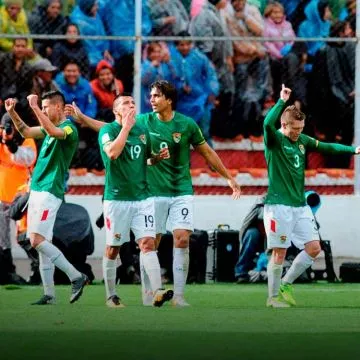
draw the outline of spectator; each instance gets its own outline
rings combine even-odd
[[[89,79],[89,74],[90,66],[88,56],[85,48],[82,41],[74,38],[68,38],[65,40],[59,41],[55,43],[52,54],[51,58],[51,62],[60,69],[63,70],[65,64],[71,61],[77,62],[80,68],[81,73],[85,78]],[[77,25],[73,24],[68,24],[66,28],[65,35],[70,36],[77,36],[80,34]]]
[[[69,61],[65,66],[63,71],[56,76],[55,81],[58,87],[59,87],[65,98],[65,103],[70,103],[75,102],[84,114],[90,117],[95,118],[97,111],[97,102],[95,98],[90,84],[88,80],[81,76],[79,65],[73,61]]]
[[[110,122],[114,120],[113,110],[113,102],[116,96],[120,95],[124,92],[123,85],[121,81],[115,78],[114,71],[113,67],[109,63],[104,60],[99,62],[96,68],[96,78],[91,81],[91,86],[96,99],[97,99],[99,109],[97,117],[103,119],[107,122]]]
[[[47,92],[59,90],[58,86],[57,86],[53,80],[54,73],[57,69],[57,67],[53,66],[48,59],[41,59],[32,65],[34,73],[32,94],[37,94],[39,101],[39,105],[40,107],[42,95]]]
[[[311,2],[306,6],[305,11],[306,18],[300,25],[298,31],[298,37],[329,37],[331,23],[330,20],[332,16],[327,0],[311,0]],[[307,42],[308,54],[312,57],[316,54],[318,50],[325,46],[324,42],[318,41],[320,42]]]
[[[217,42],[210,40],[205,41],[200,41],[196,42],[196,46],[212,61],[215,67],[220,85],[220,91],[218,99],[219,103],[213,115],[213,133],[218,136],[231,137],[237,134],[232,134],[225,129],[224,123],[228,121],[232,104],[234,91],[234,67],[232,59],[233,54],[232,43],[230,40]],[[226,0],[209,0],[202,8],[201,12],[190,21],[190,32],[192,36],[205,36],[209,37],[218,36],[223,37],[228,35],[228,30],[221,17],[220,10],[225,8],[227,3]]]
[[[193,0],[191,1],[190,16],[191,18],[195,17],[201,12],[202,8],[206,2],[206,0]]]
[[[78,4],[75,8],[70,16],[70,20],[78,26],[81,35],[86,35],[105,36],[106,34],[103,22],[98,12],[98,5],[96,0],[78,0]],[[98,62],[104,59],[112,63],[113,59],[110,53],[110,43],[106,40],[84,40],[85,48],[90,62],[91,72],[94,71]]]
[[[114,36],[135,36],[135,2],[132,0],[101,0],[100,2],[99,11],[103,20],[107,34]],[[115,65],[116,77],[122,81],[125,91],[131,93],[133,90],[133,66],[134,60],[133,55],[135,47],[135,42],[131,40],[123,40],[119,41],[111,41],[111,52],[115,60]],[[152,28],[152,24],[150,19],[147,5],[144,0],[142,3],[142,35],[150,35]]]
[[[23,8],[23,0],[2,0],[3,5],[0,8],[0,32],[3,34],[25,34],[25,35],[30,33],[26,14]],[[3,37],[0,40],[0,48],[2,51],[9,52],[13,47],[13,40]],[[32,49],[32,39],[27,42],[27,50],[25,54],[29,58],[34,56]]]
[[[178,92],[177,111],[194,119],[200,127],[202,131],[206,141],[211,143],[210,134],[210,129],[211,111],[214,106],[216,98],[219,92],[219,84],[214,66],[206,56],[198,49],[193,47],[193,43],[188,40],[181,40],[175,42],[176,47],[171,47],[171,53],[170,64],[174,65],[176,76],[176,85]],[[185,31],[177,35],[180,36],[188,37],[191,35]]]
[[[163,36],[173,36],[179,33],[188,29],[189,21],[189,16],[186,10],[180,0],[149,0],[148,4],[150,11],[150,15],[153,25],[153,34]]]
[[[277,2],[273,2],[266,7],[264,15],[265,20],[263,37],[284,37],[295,38],[295,34],[290,23],[286,20],[283,6]],[[270,56],[270,64],[273,83],[273,91],[275,94],[279,94],[281,90],[282,62],[280,61],[284,55],[288,53],[294,41],[279,41],[277,42],[265,42],[265,46]]]
[[[31,33],[36,34],[63,35],[67,21],[61,14],[62,6],[62,0],[45,0],[43,4],[38,5],[36,9],[32,13],[29,17],[29,26]],[[43,57],[50,58],[53,50],[53,47],[56,41],[54,40],[42,40],[34,40],[34,46],[37,52]]]
[[[354,113],[355,81],[355,51],[356,43],[341,41],[339,42],[330,42],[322,49],[318,51],[314,59],[313,70],[310,80],[311,82],[309,87],[310,91],[309,98],[311,101],[311,107],[318,130],[326,136],[326,141],[338,141],[346,145],[351,145],[353,141],[354,131]],[[336,159],[331,156],[326,157],[326,163],[328,167],[348,168],[350,163],[350,157],[344,155]],[[349,24],[346,22],[336,22],[331,28],[331,37],[337,37],[346,38],[349,30]],[[322,91],[316,91],[319,87]]]
[[[26,184],[28,180],[30,167],[35,163],[36,157],[36,146],[33,139],[23,139],[14,127],[8,114],[4,114],[1,120],[0,127],[0,230],[0,249],[3,253],[2,260],[4,262],[6,275],[0,274],[0,278],[5,278],[5,283],[9,283],[24,284],[24,280],[16,274],[11,252],[11,235],[9,209],[11,204],[14,199],[19,187]]]
[[[265,101],[272,93],[271,86],[270,67],[269,60],[264,47],[260,42],[250,41],[233,41],[234,54],[235,76],[235,100],[233,110],[233,123],[235,128],[234,132],[243,134],[246,138],[249,135],[260,135],[262,132],[262,111]],[[251,5],[245,0],[232,0],[232,6],[227,8],[226,15],[226,19],[229,31],[231,35],[248,37],[255,36],[261,36],[263,31],[264,22],[259,11],[255,6]]]
[[[160,43],[156,42],[151,42],[145,49],[145,59],[142,64],[141,72],[142,92],[141,90],[142,97],[141,108],[141,112],[151,112],[152,108],[150,104],[150,85],[154,82],[158,80],[162,80],[175,81],[175,70],[169,62],[169,55],[167,49],[168,48],[164,49]]]
[[[27,113],[28,107],[28,102],[26,98],[32,88],[32,79],[33,75],[31,67],[26,60],[28,40],[24,38],[14,39],[12,50],[11,52],[0,54],[0,66],[1,70],[0,75],[0,84],[1,104],[6,98],[13,97],[17,99],[17,108],[22,114]]]

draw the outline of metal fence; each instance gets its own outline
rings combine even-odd
[[[67,1],[56,11],[57,1],[23,1],[28,28],[3,27],[0,36],[2,59],[17,50],[3,41],[21,39],[25,35],[34,51],[28,51],[26,62],[32,71],[20,73],[28,78],[9,77],[9,69],[2,67],[0,74],[2,81],[2,100],[6,96],[25,96],[24,88],[33,91],[29,83],[38,85],[37,91],[45,91],[51,86],[59,87],[66,95],[68,101],[76,101],[89,116],[108,121],[112,120],[111,97],[122,91],[133,92],[139,111],[151,111],[148,100],[148,85],[154,80],[163,78],[172,81],[179,90],[179,110],[195,119],[226,165],[250,193],[262,192],[267,186],[266,166],[263,153],[262,122],[269,108],[277,101],[281,84],[285,84],[293,89],[292,101],[307,114],[306,133],[325,141],[349,144],[359,143],[360,137],[356,104],[359,94],[357,90],[359,72],[358,39],[355,28],[359,23],[359,5],[356,12],[351,8],[356,2],[346,1],[328,2],[333,13],[326,30],[307,32],[310,24],[307,15],[311,6],[323,17],[323,22],[327,24],[326,11],[317,0],[300,1],[301,9],[289,9],[287,1],[282,1],[290,21],[277,26],[272,14],[282,7],[269,1],[258,1],[259,9],[249,0],[242,11],[238,11],[240,0],[228,1],[227,8],[218,12],[211,6],[207,15],[202,14],[207,4],[205,0],[202,9],[186,8],[190,2],[177,0],[167,1],[98,0],[99,9],[93,9],[94,1]],[[354,183],[359,190],[358,162],[347,156],[335,157],[310,153],[307,162],[306,185],[331,193],[354,193]],[[103,168],[97,147],[96,134],[80,127],[81,144],[71,172],[70,186],[99,186],[103,184]],[[211,171],[201,157],[194,153],[191,160],[193,182],[198,193],[226,193],[226,183]],[[263,35],[256,34],[256,27],[250,24],[261,16]],[[210,29],[208,22],[211,16],[216,16]],[[53,75],[53,84],[44,73]],[[44,62],[41,58],[48,59],[50,63]],[[53,3],[56,8],[49,11]]]

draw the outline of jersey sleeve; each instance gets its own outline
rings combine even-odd
[[[191,130],[190,141],[191,145],[195,146],[204,144],[206,142],[203,135],[201,130],[199,126],[194,122],[196,121],[191,121],[190,124],[190,132]]]
[[[99,134],[98,140],[99,142],[99,146],[102,150],[103,149],[105,145],[113,141],[114,139],[114,137],[108,126],[104,126],[100,129]]]
[[[276,142],[277,137],[277,133],[276,124],[280,117],[281,113],[282,113],[285,106],[285,102],[283,100],[279,99],[278,101],[267,114],[264,121],[264,141],[266,146],[269,147]]]
[[[306,135],[304,135],[304,136],[306,140],[306,147],[311,150],[313,150],[321,153],[332,154],[355,154],[355,147],[336,143],[328,143],[322,142],[316,139]]]
[[[66,121],[66,122],[62,124],[59,126],[64,132],[64,138],[58,140],[66,141],[70,142],[77,141],[78,137],[77,129],[75,125],[71,122],[70,121]]]

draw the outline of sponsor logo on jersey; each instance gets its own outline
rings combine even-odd
[[[284,145],[284,148],[287,150],[293,151],[293,148],[288,146]]]
[[[145,134],[141,134],[139,137],[139,138],[143,144],[146,144],[147,140],[146,139],[146,135]]]
[[[181,136],[182,134],[178,132],[176,132],[172,134],[174,142],[177,143],[179,143],[181,140]]]
[[[304,145],[300,144],[299,147],[300,152],[303,154],[305,154],[305,149]]]
[[[149,134],[155,136],[160,137],[161,135],[159,133],[149,132]]]
[[[287,240],[287,236],[285,235],[281,235],[280,237],[280,241],[283,242],[285,242]]]

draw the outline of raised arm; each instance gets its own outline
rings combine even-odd
[[[81,126],[83,127],[87,127],[97,132],[99,132],[102,127],[106,124],[106,122],[100,121],[92,118],[82,113],[78,106],[77,106],[74,101],[71,105],[69,104],[65,105],[65,115],[68,116],[72,116],[76,122],[77,123]]]
[[[38,96],[33,94],[32,94],[27,97],[29,104],[29,105],[35,114],[38,120],[42,127],[49,136],[52,137],[60,139],[65,139],[67,135],[64,129],[59,128],[54,125],[50,120],[47,115],[44,114],[38,105]]]
[[[223,177],[227,180],[229,186],[233,191],[233,198],[238,199],[241,194],[241,187],[236,181],[230,174],[215,151],[206,143],[204,143],[194,147],[196,151],[200,153],[213,168]]]
[[[10,98],[5,101],[5,108],[12,120],[17,130],[21,135],[22,137],[27,138],[41,139],[45,137],[40,127],[30,127],[23,121],[15,110],[16,100],[12,98]]]
[[[122,120],[122,128],[119,134],[115,140],[106,142],[106,138],[103,142],[103,149],[107,156],[112,160],[116,160],[121,154],[126,144],[127,139],[130,131],[132,127],[133,127],[135,123],[135,119],[136,109],[131,109],[125,115]],[[106,134],[102,136],[104,137],[106,135]]]
[[[276,132],[277,130],[275,126],[283,110],[285,105],[289,98],[291,93],[290,89],[285,87],[283,83],[282,88],[280,95],[280,98],[276,104],[272,108],[266,116],[264,122],[264,141],[267,147],[270,145],[272,140],[276,139]]]
[[[329,143],[321,142],[315,139],[311,139],[308,145],[308,148],[322,153],[333,154],[359,154],[360,150],[360,147],[356,147],[335,143]]]

